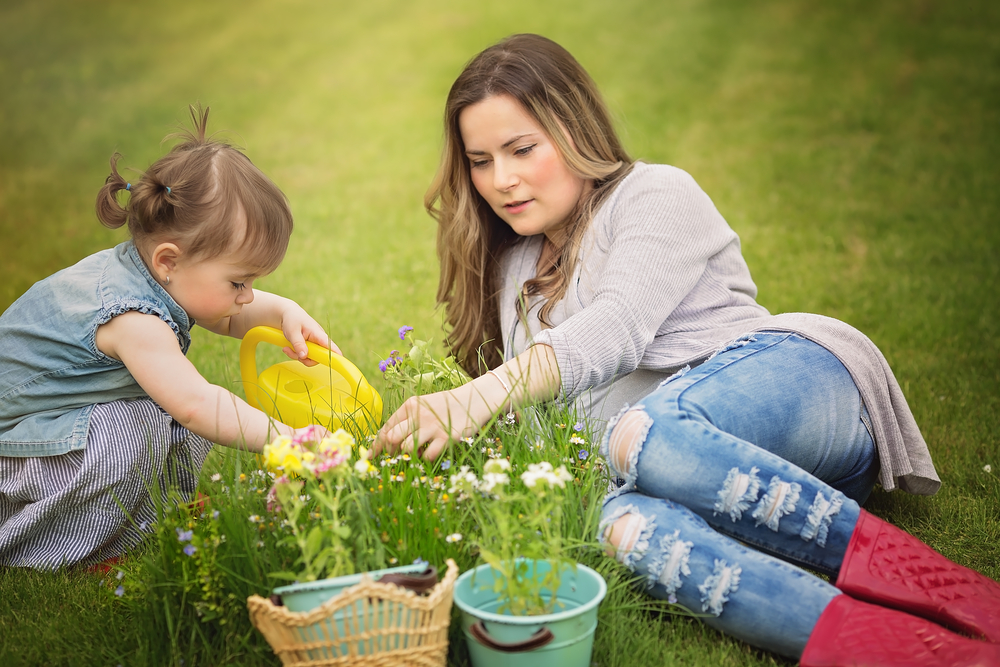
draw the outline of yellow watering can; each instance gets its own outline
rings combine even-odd
[[[297,361],[291,360],[273,365],[257,375],[255,351],[258,344],[264,342],[280,347],[292,347],[281,331],[272,327],[258,326],[247,332],[242,341],[240,352],[241,375],[247,402],[277,420],[294,428],[317,424],[333,431],[343,426],[349,431],[361,435],[375,433],[381,421],[383,406],[381,397],[371,386],[356,366],[344,357],[315,343],[307,341],[309,359],[316,361],[317,365],[308,367]]]

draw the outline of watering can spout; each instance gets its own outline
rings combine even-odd
[[[292,347],[280,330],[271,327],[257,326],[247,332],[242,341],[240,351],[241,378],[248,403],[277,420],[294,428],[317,424],[331,431],[341,428],[362,436],[374,433],[380,424],[382,415],[382,399],[356,366],[344,357],[307,340],[308,358],[318,363],[314,366],[308,367],[297,361],[291,360],[274,365],[257,374],[255,351],[261,341],[280,347]]]

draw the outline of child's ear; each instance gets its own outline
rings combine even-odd
[[[156,279],[162,284],[169,284],[170,274],[176,269],[182,253],[178,246],[170,242],[164,242],[156,245],[151,254],[151,264],[150,269]]]

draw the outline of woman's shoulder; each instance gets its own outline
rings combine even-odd
[[[668,188],[675,187],[694,187],[700,190],[694,178],[684,169],[670,165],[638,161],[633,164],[631,171],[620,184],[619,188],[654,187]]]

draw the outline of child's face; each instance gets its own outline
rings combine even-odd
[[[187,259],[183,256],[178,259],[174,268],[170,273],[170,283],[164,287],[190,317],[202,324],[206,325],[240,313],[244,305],[253,302],[252,282],[259,276],[254,274],[233,255],[229,254],[210,259]]]

